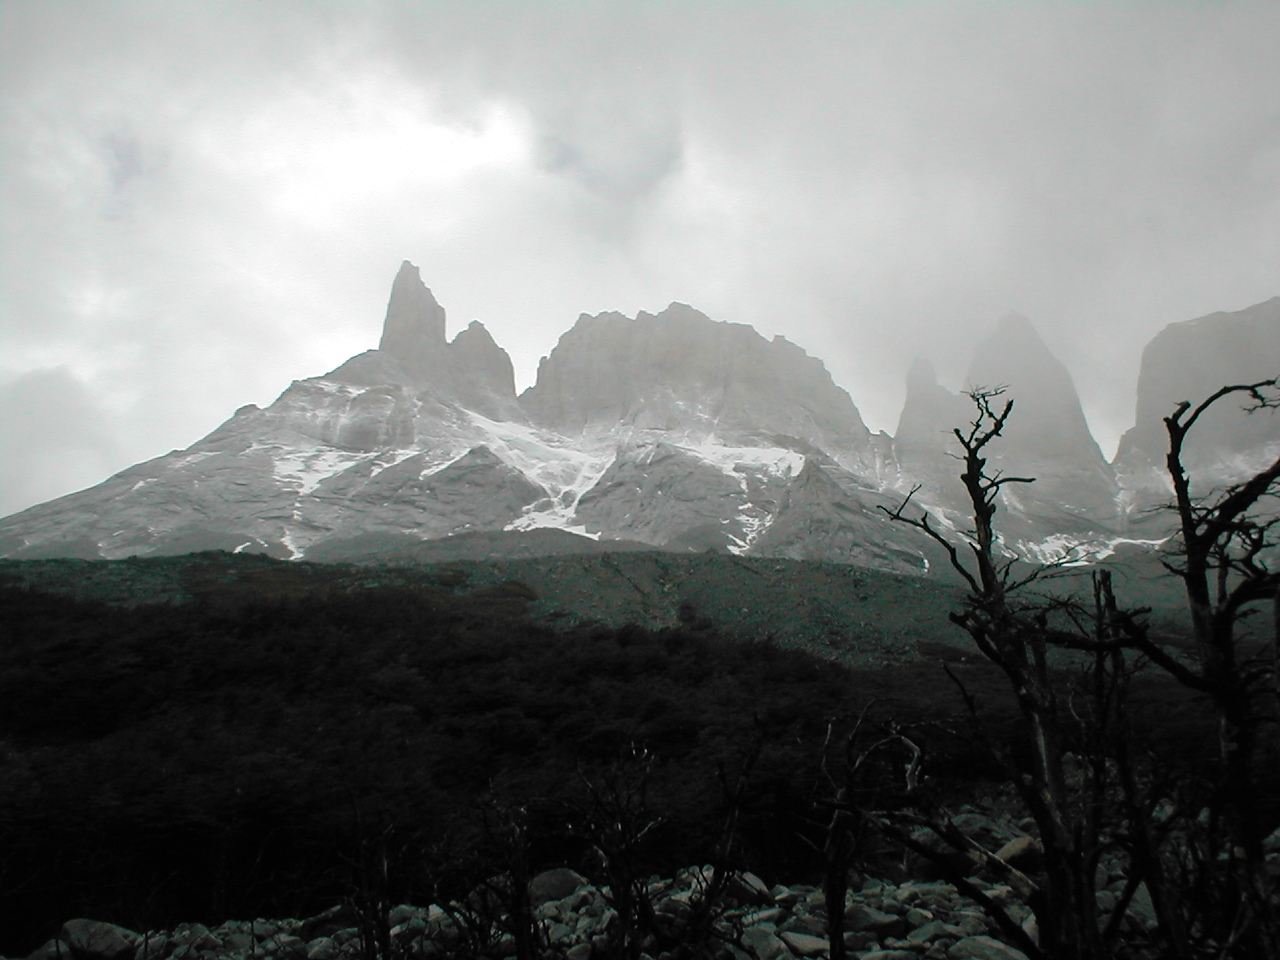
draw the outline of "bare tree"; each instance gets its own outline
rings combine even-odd
[[[1224,386],[1195,406],[1183,400],[1164,421],[1170,442],[1166,461],[1173,488],[1177,528],[1174,553],[1164,564],[1183,581],[1196,651],[1193,665],[1174,664],[1173,675],[1190,688],[1208,695],[1216,713],[1219,737],[1218,773],[1207,811],[1209,828],[1222,831],[1221,858],[1211,844],[1200,867],[1209,869],[1224,861],[1230,876],[1215,876],[1214,883],[1235,886],[1228,895],[1238,906],[1217,936],[1256,955],[1280,956],[1280,925],[1275,903],[1275,882],[1265,870],[1263,840],[1277,817],[1274,770],[1268,770],[1262,726],[1276,720],[1280,649],[1280,578],[1277,497],[1280,493],[1280,458],[1242,480],[1207,494],[1195,492],[1185,462],[1188,436],[1210,409],[1230,398],[1243,399],[1247,414],[1280,408],[1280,377],[1248,383]],[[1269,602],[1275,605],[1271,640],[1242,631],[1242,624]]]
[[[993,523],[1002,486],[1031,480],[988,471],[986,449],[1002,433],[1014,407],[999,388],[972,391],[977,415],[967,428],[954,431],[975,526],[958,537],[945,535],[927,511],[908,517],[915,491],[890,516],[922,531],[941,546],[970,591],[952,620],[968,632],[982,654],[1005,673],[1029,730],[1031,759],[1020,766],[1004,754],[1012,779],[1039,828],[1045,851],[1044,887],[1029,892],[1040,926],[1040,951],[1052,957],[1109,957],[1127,905],[1145,883],[1158,919],[1162,956],[1280,956],[1276,882],[1267,870],[1263,840],[1280,816],[1276,738],[1266,736],[1265,725],[1280,720],[1280,531],[1280,458],[1240,481],[1208,494],[1194,492],[1185,459],[1187,436],[1209,409],[1229,398],[1244,399],[1248,413],[1280,408],[1280,378],[1222,387],[1195,407],[1184,401],[1166,418],[1177,530],[1174,553],[1163,562],[1184,583],[1195,647],[1191,656],[1151,638],[1141,616],[1117,607],[1106,572],[1094,574],[1094,609],[1070,600],[1027,597],[1023,589],[1044,575],[1043,567],[1015,575],[1017,559],[1001,548]],[[1216,713],[1220,748],[1207,800],[1140,767],[1130,736],[1124,693],[1133,670],[1126,654],[1159,666],[1194,695],[1205,695]],[[1127,855],[1126,880],[1112,916],[1104,924],[1096,907],[1094,870],[1106,845]],[[1069,697],[1049,660],[1055,647],[1087,653],[1088,662]],[[1274,604],[1270,637],[1241,626],[1267,603]],[[1078,770],[1068,783],[1069,752]]]
[[[1014,407],[1012,399],[1000,403],[1004,388],[977,388],[968,394],[975,405],[975,418],[965,427],[953,431],[960,448],[961,478],[973,512],[973,528],[964,532],[961,545],[946,536],[925,511],[908,516],[916,489],[889,516],[924,532],[946,551],[952,566],[969,588],[961,609],[951,614],[951,620],[967,632],[981,653],[1004,673],[1029,731],[1030,761],[1018,761],[1010,752],[992,744],[1039,829],[1045,859],[1043,888],[1027,880],[1026,892],[1039,926],[1039,955],[1058,958],[1096,958],[1110,956],[1099,921],[1095,876],[1103,836],[1095,804],[1078,802],[1083,791],[1068,786],[1065,758],[1074,745],[1069,734],[1075,723],[1061,679],[1050,666],[1050,650],[1056,646],[1115,651],[1122,647],[1117,639],[1070,632],[1053,624],[1054,604],[1039,596],[1024,602],[1021,592],[1044,573],[1044,567],[1023,572],[1016,557],[1003,552],[993,523],[1003,486],[1034,481],[988,470],[988,448],[1003,432]],[[1096,796],[1106,791],[1110,767],[1105,763],[1085,765],[1086,796]],[[1099,723],[1113,715],[1105,706],[1094,712]]]

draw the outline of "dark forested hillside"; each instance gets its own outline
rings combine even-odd
[[[93,916],[139,929],[238,916],[303,916],[329,906],[351,890],[371,848],[389,859],[385,881],[401,899],[426,898],[450,879],[501,870],[485,833],[487,818],[515,804],[539,823],[533,856],[542,864],[582,862],[588,852],[569,826],[573,801],[621,759],[645,750],[652,759],[647,800],[663,819],[649,852],[657,866],[701,862],[716,831],[722,798],[720,770],[735,771],[756,742],[761,744],[742,818],[741,858],[767,877],[811,870],[803,834],[827,724],[877,702],[876,712],[914,726],[932,750],[932,775],[970,781],[990,771],[981,751],[935,726],[959,711],[954,688],[937,663],[946,659],[990,709],[994,729],[1009,717],[998,679],[952,646],[925,642],[913,663],[859,671],[765,642],[725,639],[690,610],[679,627],[652,631],[596,625],[555,631],[528,618],[533,591],[517,581],[460,589],[438,570],[325,567],[210,554],[169,560],[64,565],[63,593],[31,588],[9,564],[0,592],[0,783],[0,954],[24,955],[69,916]],[[71,596],[76,580],[122,602]]]

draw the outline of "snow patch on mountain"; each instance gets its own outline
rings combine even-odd
[[[270,445],[254,446],[251,450],[265,450],[272,455],[274,476],[285,484],[294,486],[299,496],[310,493],[325,480],[357,463],[371,459],[367,454],[359,454],[330,447],[295,448],[291,449]]]
[[[805,462],[805,455],[790,449],[775,447],[722,446],[713,442],[702,442],[680,446],[719,468],[727,475],[741,478],[745,471],[754,471],[785,479],[798,475]]]

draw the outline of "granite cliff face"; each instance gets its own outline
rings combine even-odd
[[[395,276],[379,347],[358,355],[324,376],[293,383],[269,408],[244,407],[218,429],[189,448],[131,468],[87,490],[0,521],[0,554],[15,556],[120,556],[225,549],[341,559],[346,545],[430,540],[460,534],[559,528],[582,536],[675,549],[748,551],[774,520],[808,453],[858,466],[870,462],[869,434],[848,394],[836,387],[822,364],[780,337],[768,342],[749,327],[718,322],[678,303],[659,314],[583,316],[544,362],[536,385],[517,398],[510,359],[478,321],[447,341],[445,312],[407,261]],[[841,560],[841,546],[814,542],[809,556]],[[805,555],[805,546],[792,542],[786,555]]]
[[[535,385],[517,397],[510,358],[477,321],[448,341],[444,311],[407,261],[396,274],[379,345],[322,376],[295,382],[265,409],[247,405],[193,446],[130,468],[93,487],[0,520],[0,556],[115,557],[222,549],[334,560],[466,534],[498,551],[502,537],[555,545],[596,539],[628,546],[837,561],[921,573],[937,555],[931,542],[886,516],[909,490],[947,526],[965,529],[951,429],[972,419],[972,404],[941,386],[926,363],[913,366],[896,438],[870,435],[852,401],[817,360],[783,338],[765,339],[747,326],[718,322],[681,303],[656,314],[582,316],[543,362]],[[1126,534],[1134,484],[1122,488],[1089,432],[1072,379],[1024,318],[1011,315],[978,350],[967,381],[974,386],[1005,385],[1016,407],[1005,437],[991,449],[993,468],[1038,480],[1005,488],[1002,518],[1006,544],[1027,557],[1050,557],[1072,547],[1101,555]],[[1276,371],[1280,298],[1246,311],[1171,326],[1147,351],[1140,390],[1139,411],[1169,408],[1171,392]],[[1280,418],[1260,417],[1212,432],[1201,456],[1225,470],[1280,445]],[[1150,481],[1153,441],[1147,424],[1125,436],[1120,475]]]
[[[447,343],[444,311],[421,281],[417,268],[406,261],[395,277],[379,349],[358,355],[325,376],[295,382],[269,407],[246,406],[192,447],[132,467],[94,487],[23,512],[0,523],[0,552],[15,556],[108,556],[178,553],[199,549],[250,550],[287,558],[301,555],[311,543],[360,531],[412,530],[421,537],[439,537],[470,530],[501,528],[547,492],[484,447],[487,434],[476,426],[477,417],[525,422],[515,394],[510,360],[478,322]]]
[[[1144,349],[1138,382],[1135,426],[1122,436],[1115,464],[1136,505],[1164,501],[1171,490],[1163,467],[1168,440],[1163,421],[1182,400],[1197,404],[1223,385],[1255,382],[1280,375],[1280,296],[1236,312],[1221,312],[1167,326]],[[1242,413],[1240,401],[1226,401],[1212,407],[1188,436],[1184,459],[1193,477],[1207,486],[1222,486],[1255,471],[1280,456],[1280,416],[1273,412]]]
[[[1023,552],[1048,559],[1054,552],[1042,544],[1106,543],[1124,527],[1115,476],[1088,428],[1073,380],[1025,317],[1012,313],[999,322],[991,336],[977,347],[965,380],[967,390],[1004,388],[992,404],[998,409],[1011,399],[1015,405],[1001,437],[987,448],[989,469],[1013,477],[1034,478],[1035,483],[1006,485],[1001,493],[1002,530],[1008,544]],[[898,486],[921,484],[920,499],[955,514],[955,523],[963,525],[968,508],[957,479],[960,469],[954,457],[960,448],[952,430],[972,422],[976,409],[968,397],[941,388],[929,364],[918,361],[909,374],[908,391],[894,445],[902,476]]]
[[[633,320],[615,312],[581,317],[540,366],[537,381],[520,399],[537,424],[571,436],[673,434],[697,442],[711,437],[728,444],[787,446],[787,438],[808,442],[849,463],[866,461],[871,437],[849,395],[835,385],[822,363],[780,336],[768,341],[749,326],[716,322],[685,304],[673,303],[657,315],[642,312]]]
[[[906,396],[893,441],[894,462],[903,485],[920,485],[924,501],[957,509],[963,508],[963,492],[957,484],[957,463],[952,455],[958,447],[952,431],[973,419],[974,407],[962,394],[951,392],[939,384],[932,364],[918,357],[908,371]]]

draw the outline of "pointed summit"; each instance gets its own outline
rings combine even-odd
[[[968,388],[1006,388],[1005,397],[1015,400],[1015,410],[1004,435],[1005,449],[1054,458],[1067,457],[1099,464],[1105,461],[1090,431],[1071,375],[1045,343],[1030,320],[1018,313],[1010,313],[999,322],[990,338],[978,346],[966,378]]]
[[[1037,477],[1036,483],[1015,493],[1029,513],[1048,514],[1060,508],[1070,514],[1109,519],[1115,511],[1116,479],[1089,429],[1072,376],[1044,342],[1029,319],[1018,314],[1009,314],[998,323],[991,337],[978,346],[966,379],[969,388],[1006,388],[1000,402],[1013,399],[1015,406],[998,444],[991,452],[993,466],[1014,475]]]
[[[472,320],[468,327],[457,335],[448,347],[450,372],[454,374],[454,398],[465,407],[492,419],[522,421],[526,418],[518,404],[515,391],[513,366],[509,356],[494,340],[485,326],[477,320]],[[465,372],[465,376],[457,376],[461,372]]]
[[[971,417],[971,408],[963,397],[952,393],[939,384],[933,365],[923,357],[916,357],[908,371],[906,395],[894,439],[901,458],[905,449],[929,456],[945,451],[952,442],[951,430],[964,425]]]
[[[424,377],[440,367],[441,352],[446,342],[444,310],[421,280],[418,267],[405,260],[396,275],[389,300],[379,349],[388,354],[417,376]]]

